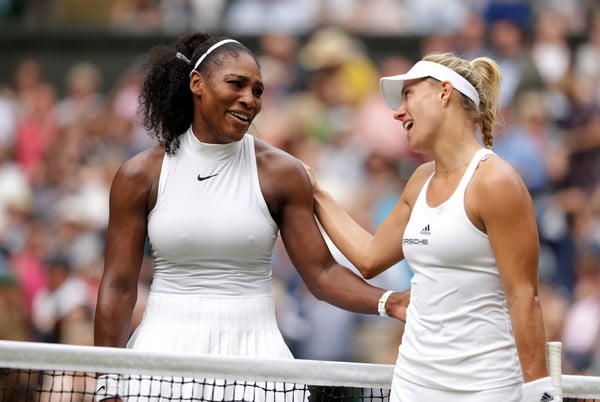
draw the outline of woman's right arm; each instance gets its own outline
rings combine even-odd
[[[99,346],[125,347],[131,331],[132,313],[136,302],[138,281],[144,251],[149,194],[152,187],[151,173],[149,153],[142,153],[127,161],[117,172],[111,186],[109,219],[106,242],[104,270],[99,289],[95,314],[94,335],[94,345]]]
[[[367,279],[372,278],[404,258],[402,247],[402,237],[411,212],[411,205],[417,194],[427,173],[425,169],[418,169],[408,182],[398,202],[392,211],[378,228],[374,235],[367,231],[359,224],[322,188],[317,183],[309,167],[305,165],[311,179],[313,187],[315,206],[315,214],[327,234],[338,248],[361,273]]]

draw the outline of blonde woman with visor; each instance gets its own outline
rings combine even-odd
[[[491,151],[501,75],[498,65],[491,58],[479,58],[469,61],[452,54],[428,54],[405,74],[380,78],[381,94],[406,132],[411,150],[432,155],[433,160],[418,167],[410,178],[397,205],[373,235],[356,223],[315,180],[308,166],[313,183],[316,216],[335,244],[366,278],[372,278],[405,258],[413,272],[405,329],[394,372],[391,398],[392,402],[453,401],[467,402],[498,401],[551,402],[560,400],[547,372],[545,349],[546,341],[537,292],[539,246],[537,228],[532,201],[521,178],[514,168]]]

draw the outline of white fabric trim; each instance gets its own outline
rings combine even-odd
[[[387,105],[392,109],[396,109],[402,104],[402,89],[405,81],[422,78],[431,77],[441,81],[447,81],[451,82],[454,88],[473,101],[477,108],[479,107],[480,98],[478,93],[474,86],[462,76],[453,70],[441,64],[429,61],[418,61],[407,73],[399,75],[384,77],[380,78],[380,91]]]

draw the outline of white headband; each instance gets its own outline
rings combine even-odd
[[[198,68],[198,67],[209,54],[219,47],[227,43],[233,42],[238,43],[240,43],[236,40],[232,39],[224,39],[214,44],[210,47],[199,57],[194,66],[194,67],[190,73],[190,74]]]
[[[475,87],[462,76],[453,70],[441,64],[429,61],[419,61],[405,74],[380,78],[380,92],[386,103],[391,109],[396,110],[402,102],[402,89],[405,81],[422,78],[431,77],[441,81],[448,81],[452,83],[453,87],[471,100],[478,109],[480,100],[479,95]]]

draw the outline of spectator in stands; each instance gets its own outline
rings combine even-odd
[[[598,339],[600,338],[600,251],[589,244],[579,251],[575,271],[577,279],[572,303],[569,309],[564,326],[562,339],[565,357],[565,372],[590,375],[593,368]]]
[[[386,159],[400,163],[405,163],[411,159],[412,152],[409,147],[406,136],[398,132],[398,127],[389,117],[389,109],[379,94],[378,89],[374,88],[372,93],[367,96],[356,106],[353,119],[352,132],[360,146],[380,155]],[[395,56],[391,56],[383,59],[380,63],[379,72],[383,75],[392,75],[391,71],[402,71],[408,69],[412,63],[409,59]],[[411,172],[416,165],[410,167]]]
[[[527,187],[534,198],[540,194],[545,194],[553,190],[564,181],[568,168],[568,156],[562,134],[552,119],[544,98],[544,93],[539,91],[523,91],[516,98],[514,103],[510,106],[502,109],[502,125],[494,147],[496,153],[516,168],[522,176]]]
[[[44,83],[44,74],[42,66],[38,60],[31,58],[26,58],[17,64],[14,70],[13,77],[13,90],[17,99],[21,101],[23,97],[30,95],[36,91],[40,84]]]
[[[319,26],[319,19],[320,1],[312,0],[233,0],[224,12],[222,24],[222,29],[233,34],[246,35],[259,35],[274,31],[283,31],[298,35],[306,33]]]
[[[365,47],[361,40],[341,29],[334,27],[326,27],[316,31],[309,37],[307,42],[299,51],[298,56],[300,64],[310,74],[308,85],[314,87],[314,89],[325,102],[333,105],[354,106],[372,92],[377,86],[377,69],[367,52]]]
[[[369,57],[363,44],[355,37],[336,27],[327,27],[314,32],[299,52],[299,62],[308,73],[307,80],[308,95],[318,104],[318,113],[310,114],[311,130],[307,133],[311,139],[320,143],[320,168],[343,191],[353,190],[364,177],[362,162],[368,153],[359,144],[352,132],[355,116],[355,107],[377,88],[378,70]]]
[[[147,34],[156,31],[160,28],[161,20],[161,15],[159,6],[156,0],[115,0],[112,5],[110,15],[110,21],[113,27],[119,30],[139,34]]]
[[[572,72],[563,79],[558,87],[565,96],[567,102],[558,122],[558,126],[562,129],[570,160],[570,170],[567,180],[567,184],[591,193],[600,181],[600,101],[596,98],[593,85],[583,77]]]
[[[31,186],[22,168],[10,157],[11,153],[8,146],[0,144],[0,250],[10,254],[16,250],[22,242],[22,229],[24,225],[22,223],[28,219],[31,203],[33,196]]]
[[[0,256],[0,339],[20,341],[25,341],[30,339],[30,332],[29,319],[24,301],[23,295],[16,276],[12,273],[7,260],[2,253]]]
[[[406,130],[410,146],[415,151],[432,154],[434,159],[419,166],[410,178],[398,203],[373,235],[358,223],[313,179],[316,216],[333,242],[366,279],[375,277],[405,257],[414,273],[405,329],[393,377],[391,401],[479,401],[486,400],[557,401],[558,397],[547,371],[545,334],[537,292],[539,247],[533,203],[524,183],[515,169],[491,151],[500,85],[500,68],[491,58],[479,58],[469,61],[447,53],[433,53],[414,65],[406,74],[381,78],[380,87],[385,101]]]
[[[49,228],[40,220],[28,216],[24,224],[22,229],[24,233],[23,244],[10,255],[8,262],[13,275],[16,277],[23,292],[27,316],[29,320],[31,317],[32,307],[33,301],[38,293],[47,286],[48,279],[44,259],[48,250],[51,246]]]
[[[590,19],[589,30],[583,42],[579,43],[576,47],[574,53],[573,67],[576,74],[584,80],[590,85],[594,87],[596,101],[600,102],[600,8],[593,10]]]
[[[80,278],[72,273],[72,268],[67,258],[55,257],[46,261],[48,280],[46,285],[34,296],[32,308],[32,321],[39,340],[47,342],[60,342],[64,335],[69,316],[77,314],[78,310],[86,311],[88,307],[87,302],[87,288],[85,282]]]
[[[91,120],[99,116],[104,106],[104,96],[101,92],[102,73],[98,66],[89,62],[78,62],[68,69],[65,76],[67,94],[56,104],[56,111],[60,126],[63,127],[74,125],[86,124]]]
[[[26,102],[27,106],[24,110],[24,113],[16,127],[16,134],[15,149],[17,160],[23,170],[33,183],[41,173],[44,158],[46,157],[52,144],[58,140],[59,132],[59,123],[56,116],[54,108],[56,103],[56,92],[53,86],[49,84],[40,84],[35,91],[28,92],[26,96]]]
[[[572,48],[569,46],[567,25],[563,17],[558,11],[551,8],[545,8],[538,11],[534,24],[534,31],[531,46],[531,53],[532,59],[535,65],[546,85],[551,88],[567,74],[571,66],[572,54]]]
[[[0,252],[0,339],[4,340],[21,341],[27,341],[31,339],[29,318],[27,314],[23,296],[17,278],[11,273],[4,255]],[[0,400],[10,399],[16,402],[26,402],[31,399],[27,396],[32,393],[26,389],[30,380],[25,374],[17,375],[9,370],[0,370],[0,383],[4,385],[0,391]]]
[[[486,32],[487,26],[483,17],[480,13],[471,12],[468,13],[456,34],[455,42],[456,46],[455,53],[464,58],[471,59],[488,54],[488,44],[486,36]]]
[[[152,139],[142,126],[138,118],[138,101],[139,95],[143,81],[143,75],[139,63],[135,63],[120,75],[112,90],[112,96],[108,99],[106,113],[102,122],[106,125],[100,130],[102,135],[103,147],[107,148],[111,148],[111,152],[121,153],[130,156],[146,148],[152,144]]]
[[[413,22],[417,20],[407,9],[407,2],[394,0],[372,0],[367,2],[360,0],[326,0],[320,2],[321,8],[319,13],[322,26],[327,25],[331,25],[340,27],[350,32],[361,33],[369,35],[373,34],[390,35],[401,35],[414,30]],[[451,5],[448,10],[452,8]]]
[[[545,90],[545,84],[540,73],[537,68],[526,45],[526,30],[529,25],[529,11],[526,5],[515,5],[503,7],[489,7],[485,15],[489,34],[489,53],[499,65],[503,74],[500,97],[501,105],[511,105],[518,93],[525,90]]]
[[[204,353],[281,358],[292,358],[277,327],[272,295],[271,258],[276,237],[280,234],[290,257],[307,286],[315,296],[345,309],[372,314],[382,312],[403,319],[406,305],[402,294],[391,295],[380,288],[374,287],[335,261],[327,248],[314,217],[310,182],[300,162],[295,158],[249,134],[248,130],[255,116],[261,111],[263,86],[260,69],[254,55],[243,44],[231,39],[219,39],[202,33],[183,36],[173,47],[161,46],[151,49],[148,60],[148,69],[141,93],[142,114],[146,128],[156,136],[159,144],[132,157],[118,171],[111,186],[110,213],[107,233],[104,272],[100,286],[95,318],[95,344],[99,346],[128,347],[144,351],[160,350],[170,353]],[[143,321],[132,335],[132,312],[135,304],[146,236],[154,257],[154,275]]]
[[[224,12],[230,2],[221,0],[164,0],[160,2],[160,8],[161,26],[166,32],[179,34],[199,27],[209,30],[216,30],[220,29]]]

